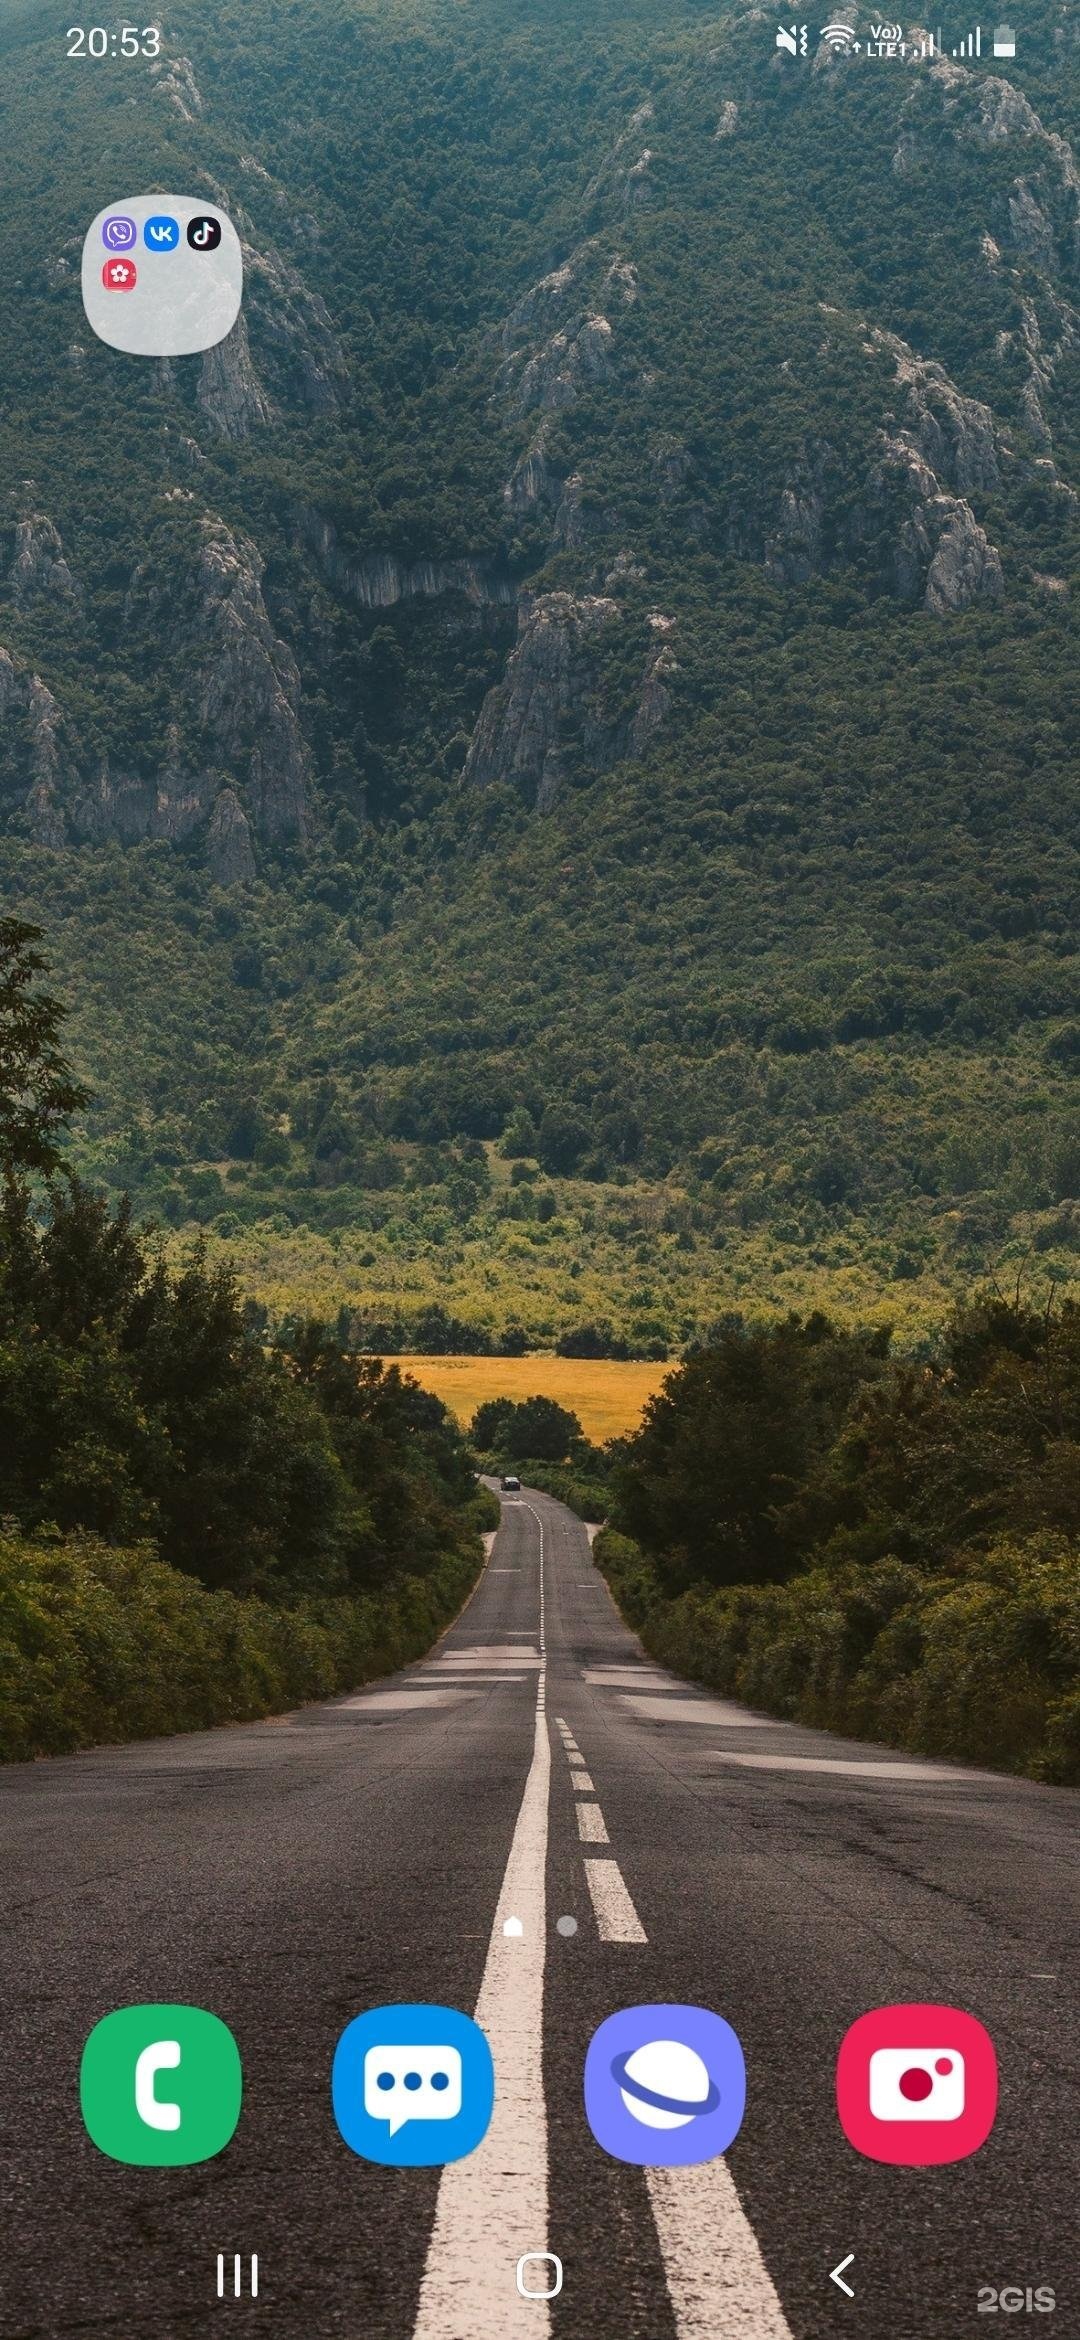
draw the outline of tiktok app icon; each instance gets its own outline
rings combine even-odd
[[[858,2152],[879,2162],[909,2166],[943,2164],[966,2158],[978,2150],[988,2137],[996,2115],[998,2088],[997,2062],[993,2042],[980,2021],[965,2012],[940,2004],[910,2003],[879,2008],[860,2017],[848,2031],[840,2049],[836,2077],[838,2115],[846,2137]]]
[[[222,240],[222,226],[218,218],[208,215],[201,215],[189,220],[187,228],[187,242],[190,248],[198,252],[214,252],[220,247]]]

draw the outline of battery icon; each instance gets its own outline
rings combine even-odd
[[[1005,23],[995,28],[993,36],[993,55],[997,58],[1014,58],[1016,51],[1016,37],[1013,29]]]

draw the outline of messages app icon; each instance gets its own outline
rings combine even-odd
[[[339,2040],[333,2064],[332,2101],[338,2128],[352,2151],[366,2160],[396,2167],[436,2166],[460,2159],[475,2149],[489,2127],[494,2099],[494,2073],[490,2047],[480,2026],[459,2012],[430,2003],[378,2008],[353,2020]]]
[[[242,2101],[242,2070],[236,2042],[226,2025],[208,2011],[184,2005],[147,2004],[122,2008],[101,2019],[87,2038],[80,2069],[80,2098],[84,2124],[95,2146],[110,2159],[134,2166],[186,2166],[213,2158],[228,2144],[237,2127]]]

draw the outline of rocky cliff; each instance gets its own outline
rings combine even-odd
[[[592,772],[605,770],[623,754],[642,754],[668,713],[677,661],[669,638],[675,621],[655,612],[649,621],[651,641],[631,715],[614,711],[602,677],[602,652],[619,629],[622,612],[614,598],[556,592],[520,601],[518,639],[501,682],[487,696],[464,763],[464,780],[480,785],[498,780],[515,787],[538,813],[550,812],[558,797],[571,733],[576,754]]]
[[[523,176],[524,91],[559,41],[507,20],[502,47],[482,54],[464,18],[453,38],[487,73],[508,141],[477,144],[475,100],[408,31],[374,113],[359,56],[376,71],[383,36],[365,19],[348,25],[349,108],[281,33],[285,78],[236,32],[242,107],[190,23],[148,77],[154,120],[177,176],[231,210],[245,245],[246,299],[238,327],[206,357],[120,375],[86,333],[78,307],[79,233],[62,207],[43,220],[39,336],[56,390],[57,420],[39,424],[41,375],[9,345],[8,498],[0,512],[0,814],[45,844],[183,842],[223,883],[243,883],[287,842],[326,852],[338,819],[425,818],[462,769],[471,789],[506,780],[531,811],[628,759],[659,767],[675,756],[679,710],[708,702],[722,731],[739,690],[728,613],[771,642],[830,619],[872,636],[881,623],[963,641],[980,626],[1022,627],[1032,596],[1068,623],[1075,581],[1080,175],[1059,118],[1014,78],[947,60],[877,78],[874,138],[859,115],[861,60],[827,53],[789,74],[750,4],[706,24],[691,6],[614,58],[602,45],[559,102]],[[98,78],[84,157],[125,150],[126,110]],[[79,442],[80,491],[74,496],[58,448]],[[793,232],[789,186],[799,184],[806,216]]]
[[[134,843],[149,837],[177,843],[207,823],[211,866],[221,882],[235,882],[253,871],[253,839],[271,843],[308,834],[311,824],[309,758],[299,719],[300,679],[296,659],[273,629],[262,593],[263,564],[254,543],[205,514],[189,574],[164,581],[144,564],[131,577],[125,604],[125,625],[133,646],[148,637],[176,663],[183,703],[155,770],[118,764],[106,753],[89,765],[76,724],[39,676],[19,667],[7,652],[0,652],[0,739],[9,792],[20,802],[30,834],[54,849],[69,841]],[[56,571],[59,537],[51,523],[39,519],[22,549],[37,547],[34,576]],[[17,582],[25,591],[29,572],[24,563]]]

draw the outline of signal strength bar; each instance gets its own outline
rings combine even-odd
[[[971,59],[982,58],[982,43],[981,26],[977,25],[950,53],[954,59]]]

